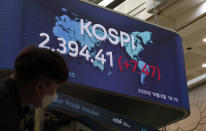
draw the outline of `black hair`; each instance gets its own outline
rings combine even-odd
[[[25,82],[30,82],[34,80],[38,80],[39,78],[43,78],[53,80],[58,83],[61,83],[67,80],[68,78],[69,68],[68,68],[66,63],[63,58],[58,54],[60,53],[50,51],[50,50],[42,48],[38,48],[34,46],[29,46],[21,51],[20,53],[17,57],[14,64],[15,68],[15,73],[16,79]]]

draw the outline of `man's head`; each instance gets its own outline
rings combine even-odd
[[[23,99],[24,103],[28,104],[32,104],[36,106],[37,107],[46,106],[47,103],[51,98],[52,97],[56,95],[56,91],[59,85],[60,84],[64,82],[68,79],[68,74],[69,70],[65,62],[58,53],[54,52],[51,51],[47,49],[39,48],[32,46],[31,46],[22,50],[18,56],[17,57],[15,63],[15,72],[14,77],[20,86],[19,85],[20,95],[26,96]]]

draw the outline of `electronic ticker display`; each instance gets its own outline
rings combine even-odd
[[[51,109],[56,110],[54,109],[60,110],[63,112],[69,112],[77,114],[80,116],[86,116],[92,119],[112,127],[115,128],[119,129],[122,131],[159,131],[145,125],[128,119],[120,115],[96,106],[88,103],[84,101],[77,99],[62,93],[58,93],[58,98],[54,100],[54,102],[53,103],[49,105],[48,109]]]

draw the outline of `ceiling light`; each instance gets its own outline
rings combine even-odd
[[[206,43],[206,38],[204,38],[203,41],[204,42]]]
[[[205,68],[206,68],[206,64],[202,64],[202,67]]]
[[[98,5],[106,7],[108,5],[114,1],[115,0],[104,0],[102,1],[98,4]]]

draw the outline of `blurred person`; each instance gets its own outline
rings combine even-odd
[[[54,100],[57,96],[56,92],[60,84],[64,83],[68,78],[68,74],[69,70],[65,62],[58,53],[47,50],[49,49],[38,48],[34,46],[29,46],[21,51],[17,57],[14,64],[14,72],[11,76],[0,83],[0,131],[20,131],[20,122],[23,118],[27,112],[27,105],[31,105],[38,108],[44,108]]]

